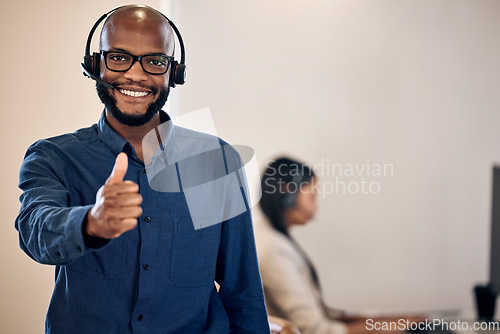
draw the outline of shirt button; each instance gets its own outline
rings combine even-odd
[[[148,217],[145,217],[144,220],[147,224],[148,223],[152,220],[151,219],[148,215]]]
[[[149,270],[150,268],[149,264],[144,264],[143,267],[145,270]]]
[[[143,315],[141,314],[140,313],[137,317],[138,320],[141,321],[144,319]]]

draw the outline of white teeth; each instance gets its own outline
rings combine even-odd
[[[149,94],[148,92],[143,92],[133,91],[121,89],[120,92],[125,95],[135,97],[143,97]]]

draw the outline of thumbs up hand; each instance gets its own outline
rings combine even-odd
[[[128,167],[128,156],[124,153],[120,153],[117,157],[112,171],[106,182],[98,191],[96,197],[96,202],[87,215],[87,220],[85,230],[89,236],[95,236],[108,239],[116,238],[127,231],[132,230],[137,224],[137,218],[142,214],[142,210],[140,206],[142,202],[142,197],[138,192],[140,187],[132,181],[122,181],[125,175]]]

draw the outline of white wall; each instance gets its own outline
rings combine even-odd
[[[380,186],[380,194],[333,193],[322,196],[317,218],[310,226],[295,229],[294,234],[317,265],[327,301],[332,305],[353,309],[409,310],[459,308],[472,310],[471,286],[488,278],[488,265],[491,168],[494,161],[500,161],[500,112],[499,84],[500,72],[500,1],[418,1],[360,0],[312,1],[282,0],[224,1],[174,0],[173,17],[183,34],[187,49],[188,83],[177,89],[175,104],[181,114],[207,106],[211,108],[219,135],[233,144],[245,144],[254,148],[261,165],[278,154],[285,153],[312,164],[334,165],[391,164],[395,173],[384,176],[340,176],[338,181],[360,185],[363,180]],[[324,185],[335,185],[336,176],[321,176]]]
[[[354,309],[406,309],[471,307],[471,285],[487,279],[491,162],[500,160],[499,112],[500,45],[498,41],[500,3],[495,1],[362,1],[280,0],[226,1],[174,0],[172,17],[184,36],[187,49],[188,83],[171,94],[179,114],[210,106],[219,135],[232,143],[253,146],[260,164],[282,152],[312,163],[339,164],[387,163],[394,165],[394,176],[364,177],[371,182],[380,182],[381,194],[328,194],[321,198],[321,209],[315,222],[294,232],[319,269],[327,300],[333,305]],[[26,148],[35,140],[75,130],[96,122],[102,109],[91,81],[83,77],[79,67],[88,31],[98,16],[121,3],[117,1],[45,1],[2,2],[0,13],[0,42],[2,46],[0,112],[2,163],[0,249],[2,276],[0,310],[2,316],[1,333],[41,333],[53,283],[53,268],[32,262],[19,248],[14,223],[19,208],[18,171]],[[361,183],[362,177],[343,177],[339,181]],[[166,8],[159,0],[146,1],[155,8]],[[323,183],[335,182],[335,177],[322,176]]]

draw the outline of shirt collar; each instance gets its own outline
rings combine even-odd
[[[115,155],[117,155],[122,152],[129,153],[135,152],[131,144],[119,135],[109,124],[106,119],[105,111],[103,111],[99,120],[98,125],[99,134],[102,140],[111,150]],[[161,123],[171,120],[170,116],[162,110],[160,110],[160,117]]]

